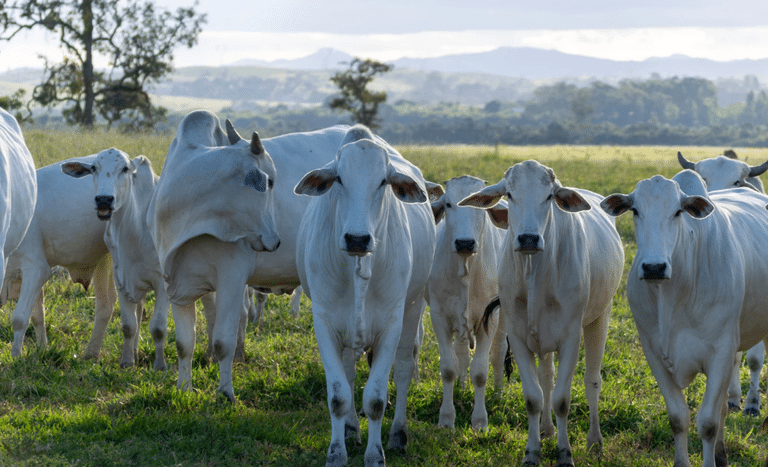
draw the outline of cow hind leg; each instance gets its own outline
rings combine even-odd
[[[218,391],[232,402],[236,401],[233,388],[232,371],[233,361],[236,353],[239,336],[240,323],[248,316],[244,301],[245,276],[234,274],[230,275],[225,273],[218,282],[216,292],[216,304],[217,314],[213,332],[213,352],[219,363],[220,382]]]
[[[552,416],[552,404],[551,399],[554,386],[554,377],[555,373],[554,362],[554,354],[551,352],[540,357],[537,370],[537,375],[542,394],[542,400],[540,420],[540,433],[542,437],[548,438],[555,434],[555,428]]]
[[[117,300],[117,294],[113,276],[111,256],[107,254],[102,257],[97,265],[92,276],[92,281],[95,296],[94,303],[94,322],[92,334],[89,342],[84,353],[84,358],[89,359],[93,359],[97,358],[106,335],[106,331],[113,314],[115,304]]]
[[[24,338],[33,313],[37,315],[36,319],[38,323],[36,327],[36,333],[45,333],[44,314],[39,308],[36,312],[35,309],[36,305],[39,300],[42,307],[42,287],[50,276],[50,268],[47,273],[42,269],[34,267],[22,268],[22,282],[18,300],[13,313],[12,324],[14,335],[14,340],[11,351],[12,358],[20,356],[23,345]],[[47,343],[47,335],[43,341]],[[40,338],[38,334],[38,342]]]
[[[471,364],[470,372],[475,394],[474,407],[471,420],[473,429],[480,431],[484,431],[488,429],[488,416],[485,404],[485,396],[489,372],[489,353],[491,349],[492,339],[496,332],[496,326],[489,326],[488,331],[481,327],[477,335],[477,346]]]
[[[34,304],[31,317],[31,321],[35,330],[36,342],[39,348],[45,348],[48,344],[47,334],[45,326],[45,310],[43,302],[43,291],[41,289]]]
[[[761,403],[759,391],[760,375],[764,363],[765,343],[762,341],[747,351],[747,361],[750,372],[750,386],[746,398],[744,410],[744,414],[756,417],[760,416],[760,409]]]
[[[176,342],[178,361],[178,370],[177,389],[184,391],[189,391],[193,390],[192,379],[191,366],[195,343],[195,325],[196,317],[195,302],[183,306],[172,304],[172,309],[176,330]]]
[[[587,398],[589,409],[589,430],[587,438],[587,450],[595,448],[600,452],[603,440],[600,428],[599,411],[599,403],[602,381],[600,372],[607,338],[609,315],[610,310],[606,310],[598,319],[588,325],[584,329],[585,374],[584,376],[585,394]]]
[[[742,352],[737,352],[736,358],[728,391],[728,406],[730,411],[737,411],[741,410],[742,394],[741,388],[740,373],[742,358]]]
[[[154,342],[155,350],[155,358],[153,366],[154,370],[159,371],[165,370],[167,366],[166,364],[164,351],[167,333],[168,311],[170,306],[170,301],[164,288],[162,283],[155,287],[155,307],[150,324],[150,331]]]

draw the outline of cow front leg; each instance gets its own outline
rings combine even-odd
[[[168,312],[170,305],[170,301],[163,284],[161,280],[160,283],[155,285],[155,306],[150,324],[150,331],[154,342],[155,350],[155,358],[153,366],[154,370],[159,371],[165,370],[167,366],[165,359],[164,351],[167,333]]]
[[[747,362],[750,373],[750,384],[744,408],[744,414],[759,417],[761,404],[759,389],[760,376],[763,365],[764,365],[765,341],[761,341],[747,351]]]
[[[455,354],[452,343],[453,332],[445,317],[440,304],[434,303],[430,310],[430,315],[435,335],[439,345],[440,361],[440,370],[443,390],[443,394],[438,423],[438,427],[454,428],[455,424],[454,385],[458,375],[458,360]]]
[[[542,389],[539,382],[534,354],[530,352],[525,342],[516,335],[510,333],[510,343],[514,357],[518,364],[518,369],[522,386],[528,420],[528,434],[523,465],[539,465],[541,461],[541,453],[540,422],[544,400]],[[512,329],[507,325],[508,333]]]
[[[40,333],[45,333],[44,324],[44,317],[40,311],[34,311],[37,301],[42,299],[42,287],[50,276],[50,271],[46,275],[44,270],[36,267],[22,268],[22,281],[19,296],[13,313],[12,324],[14,335],[14,339],[11,351],[11,357],[20,357],[23,346],[24,338],[32,316],[36,312],[38,315],[37,319],[43,321],[37,325],[40,327],[35,329],[38,339],[40,339]],[[47,343],[47,337],[43,340]]]
[[[486,390],[489,373],[489,355],[491,348],[493,337],[496,333],[497,323],[490,322],[487,330],[481,326],[477,334],[476,339],[477,344],[471,364],[470,373],[471,380],[474,388],[474,405],[471,422],[473,429],[480,431],[484,431],[488,429],[488,416],[485,403]]]
[[[219,363],[220,382],[218,391],[231,402],[236,402],[233,386],[232,367],[240,331],[240,324],[247,319],[247,311],[244,298],[245,279],[239,280],[237,276],[232,275],[227,283],[218,282],[216,290],[216,305],[217,313],[213,331],[213,355]]]
[[[115,303],[117,302],[117,294],[114,282],[112,263],[111,256],[107,254],[100,260],[95,269],[92,278],[92,282],[95,297],[94,302],[94,323],[90,340],[84,353],[84,358],[88,359],[97,358],[106,335],[107,328],[114,312]]]
[[[587,398],[589,409],[589,431],[587,437],[587,451],[595,447],[599,453],[602,449],[603,440],[600,428],[599,411],[599,400],[601,391],[602,381],[600,373],[607,335],[610,312],[610,305],[603,315],[588,325],[584,329],[585,372],[584,376],[585,394]]]
[[[140,316],[136,316],[140,309],[135,302],[131,302],[129,298],[123,293],[118,290],[118,297],[120,305],[121,327],[124,339],[123,344],[123,349],[120,364],[121,369],[133,366],[138,358],[138,344]]]
[[[184,305],[172,304],[172,309],[176,331],[176,343],[178,359],[178,370],[177,389],[184,391],[189,391],[193,390],[192,381],[191,366],[195,343],[195,325],[196,317],[195,302]]]

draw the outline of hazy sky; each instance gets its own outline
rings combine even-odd
[[[768,57],[768,0],[713,1],[709,0],[583,0],[473,0],[336,0],[329,2],[290,0],[200,0],[196,11],[207,13],[208,21],[195,50],[176,50],[176,66],[205,65],[222,65],[249,58],[267,60],[303,57],[322,47],[332,47],[352,55],[388,60],[404,57],[425,57],[492,50],[501,46],[531,46],[584,55],[622,60],[641,60],[649,57],[682,54],[719,60]],[[47,39],[41,34],[30,34],[10,43],[0,42],[0,71],[43,63],[35,58],[40,53],[56,58],[55,36]],[[191,5],[191,0],[157,0],[156,5],[172,8]]]

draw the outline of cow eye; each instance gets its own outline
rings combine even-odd
[[[340,177],[336,175],[335,180],[339,185],[343,186],[343,184]]]
[[[127,166],[123,168],[122,171],[124,173],[128,172],[129,170],[129,169]]]
[[[683,212],[682,210],[678,210],[674,215],[674,217],[679,217],[682,212]]]
[[[386,185],[386,179],[383,179],[380,185],[380,187],[382,187]]]
[[[446,203],[445,206],[445,208],[450,209],[452,208],[452,204],[450,203]]]
[[[274,187],[274,181],[271,177],[268,181],[268,188],[271,189]]]
[[[553,198],[553,194],[550,193],[546,199],[546,201],[548,201],[552,199]]]
[[[630,209],[633,214],[633,216],[638,216],[639,214],[637,210],[638,209],[632,208]]]

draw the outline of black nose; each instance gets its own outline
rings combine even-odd
[[[474,239],[455,239],[455,248],[457,253],[474,253],[476,243]]]
[[[371,236],[367,234],[361,235],[348,234],[344,234],[344,239],[346,246],[346,251],[351,252],[359,252],[363,253],[369,251],[369,245],[371,240]]]
[[[100,196],[95,196],[95,202],[97,206],[97,209],[111,209],[114,201],[114,196],[102,195],[98,195]]]
[[[649,264],[646,263],[642,264],[643,278],[646,280],[661,280],[665,279],[665,274],[667,266],[666,263],[653,263]]]
[[[520,246],[520,250],[539,250],[539,245],[540,238],[538,235],[530,234],[522,234],[517,237]]]

